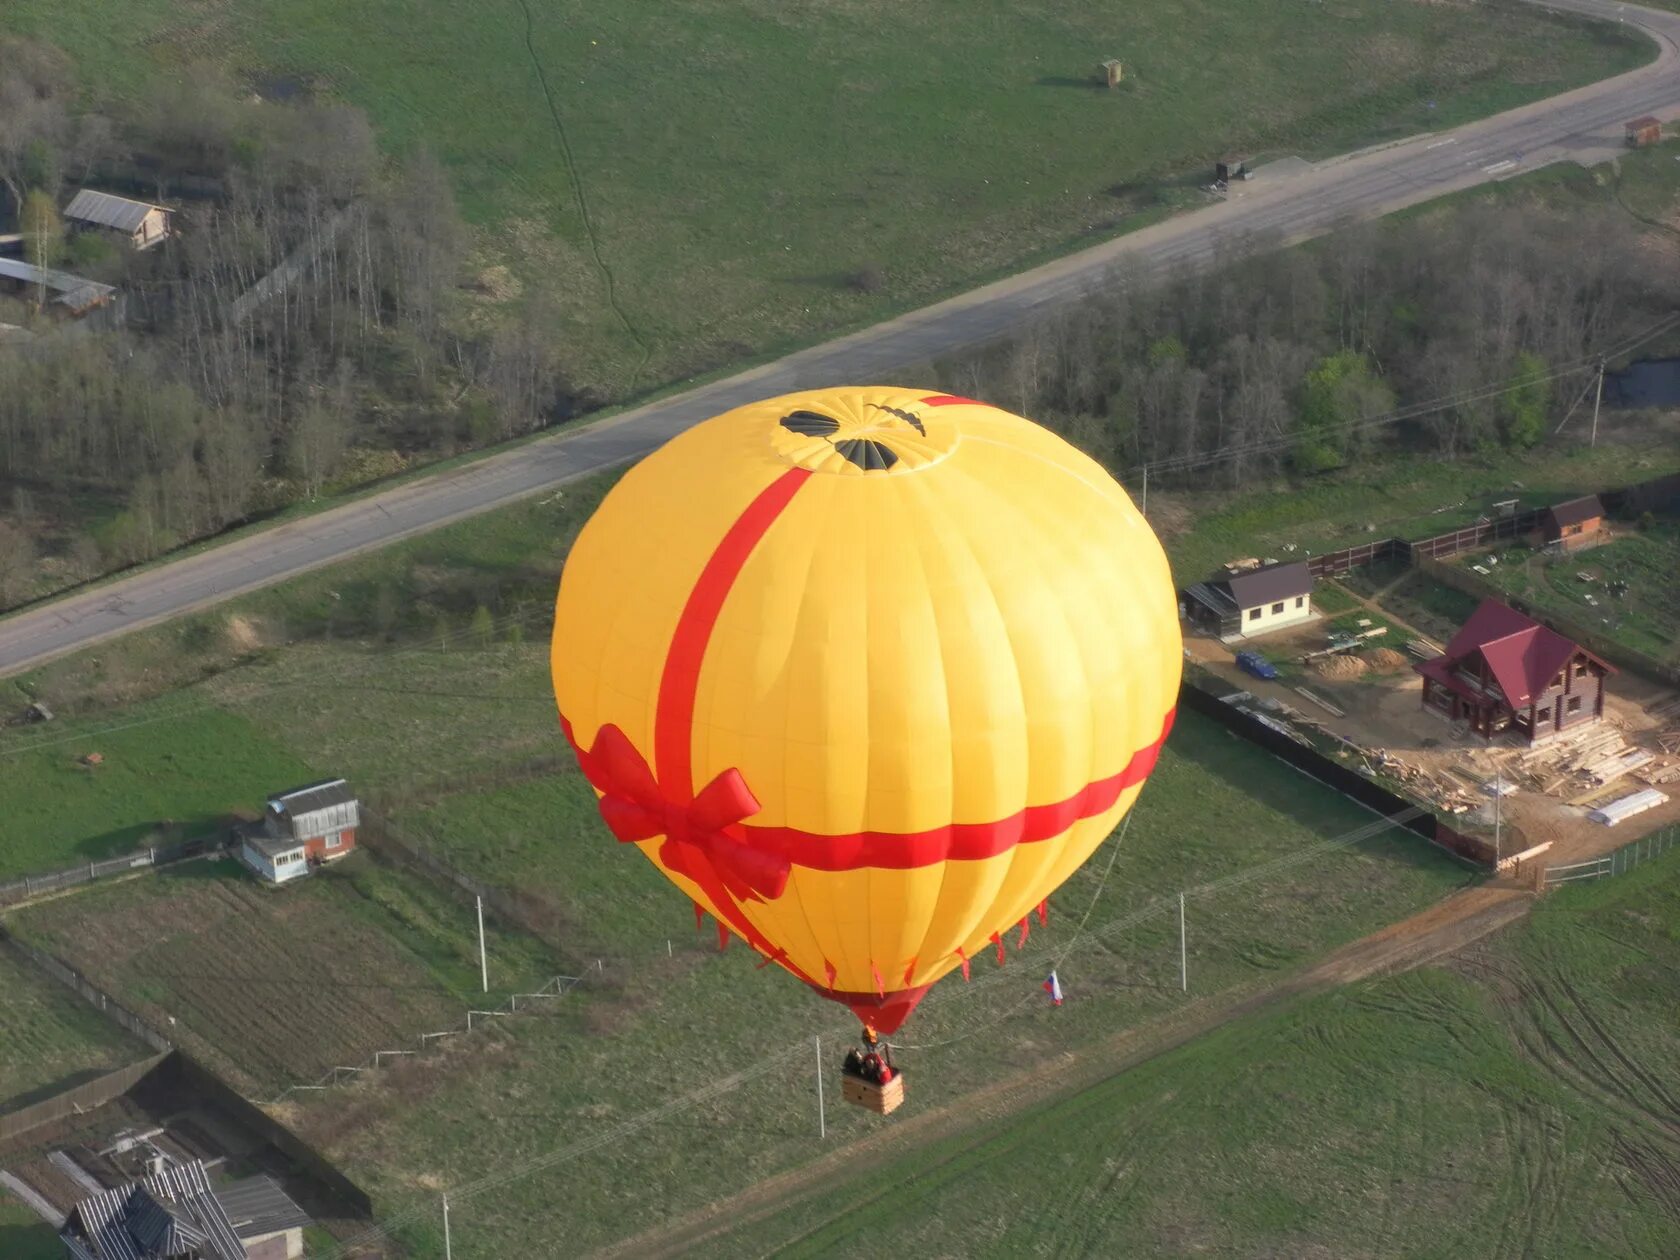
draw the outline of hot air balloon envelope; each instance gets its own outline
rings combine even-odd
[[[973,400],[896,387],[804,392],[739,408],[689,429],[626,473],[579,535],[564,568],[556,610],[551,667],[561,718],[614,837],[637,848],[729,932],[884,1032],[892,1032],[936,979],[994,948],[1086,860],[1133,802],[1170,727],[1182,659],[1175,596],[1163,550],[1123,490],[1094,462],[1040,426]]]

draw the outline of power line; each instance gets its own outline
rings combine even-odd
[[[513,1163],[448,1191],[455,1204],[504,1187],[529,1176],[611,1146],[671,1116],[721,1096],[803,1054],[809,1044],[807,1035],[802,1036],[770,1053],[757,1065],[709,1082],[578,1143]],[[1415,806],[1235,873],[1186,889],[1186,897],[1205,897],[1240,887],[1289,869],[1326,853],[1366,841],[1427,812]],[[343,1260],[348,1254],[424,1217],[431,1210],[428,1202],[397,1212],[356,1235],[324,1255],[323,1260]],[[1087,934],[1086,941],[1108,939],[1169,910],[1177,911],[1178,894],[1157,899]],[[1021,969],[999,969],[989,976],[950,993],[943,1006],[968,1006],[976,995],[1020,979]],[[896,1050],[936,1049],[962,1041],[1005,1020],[1032,999],[1030,995],[979,1027],[941,1042],[918,1045],[892,1043]],[[1071,954],[1085,925],[1083,919],[1076,935],[1057,957],[1058,967]],[[1120,849],[1117,843],[1110,856],[1110,870]],[[850,1030],[837,1030],[823,1035],[845,1036]]]

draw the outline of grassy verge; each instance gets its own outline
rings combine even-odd
[[[932,1246],[954,1254],[1386,1255],[1497,1254],[1510,1247],[1552,1256],[1666,1257],[1674,1244],[1672,1091],[1680,1087],[1672,1011],[1680,996],[1680,942],[1667,927],[1680,913],[1680,860],[1635,875],[1553,895],[1527,920],[1460,962],[1358,986],[1233,1025],[1062,1102],[870,1170],[843,1192],[797,1204],[767,1223],[732,1234],[705,1254],[857,1254]]]
[[[122,1032],[86,1004],[9,954],[0,951],[0,1069],[0,1111],[13,1110],[80,1079],[116,1068],[148,1054],[147,1048]]]
[[[54,1230],[48,1226],[30,1209],[6,1193],[0,1192],[0,1253],[12,1260],[62,1260],[65,1251]]]

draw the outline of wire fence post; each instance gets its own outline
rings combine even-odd
[[[452,1260],[452,1254],[449,1219],[449,1208],[447,1196],[445,1193],[442,1197],[442,1207],[445,1253],[445,1260]]]
[[[814,1037],[814,1042],[816,1053],[816,1087],[819,1115],[819,1140],[826,1140],[826,1120],[822,1073],[822,1058],[820,1040],[820,1035]]]
[[[1188,993],[1187,964],[1187,945],[1185,911],[1185,894],[1181,892],[1179,896],[1180,957],[1181,983],[1181,991]]]
[[[488,993],[487,956],[485,939],[482,895],[475,897],[476,903],[481,971],[481,984],[483,992]]]

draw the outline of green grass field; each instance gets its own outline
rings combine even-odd
[[[11,1260],[62,1260],[65,1250],[55,1231],[44,1223],[28,1208],[4,1192],[0,1190],[0,1254]]]
[[[46,726],[0,738],[0,792],[10,808],[4,840],[0,840],[0,879],[48,871],[212,831],[234,812],[259,813],[269,793],[310,779],[309,769],[240,715],[172,698],[129,708],[110,721],[85,723],[79,731]],[[163,723],[169,738],[160,742],[157,718],[174,714]],[[83,764],[83,756],[96,753],[103,759],[98,765]]]
[[[9,953],[0,952],[0,1112],[11,1110],[68,1085],[143,1057],[150,1050],[102,1017],[93,1008]]]
[[[1680,527],[1664,521],[1647,530],[1619,532],[1613,542],[1569,556],[1551,557],[1522,548],[1498,549],[1499,564],[1487,565],[1484,552],[1465,556],[1459,564],[1481,563],[1489,570],[1485,580],[1500,591],[1516,596],[1540,612],[1551,612],[1589,628],[1599,629],[1627,647],[1665,661],[1675,656],[1680,644]],[[1611,594],[1606,585],[1619,581],[1628,584],[1625,595]]]
[[[1680,1000],[1680,861],[1673,859],[1625,878],[1553,894],[1524,922],[1446,965],[1361,985],[1230,1026],[1063,1101],[871,1169],[835,1194],[798,1203],[763,1225],[742,1229],[698,1254],[863,1255],[934,1248],[947,1255],[1170,1255],[1668,1257],[1680,1235],[1673,1097],[1680,1084],[1673,1011]]]
[[[1221,152],[1320,154],[1457,123],[1614,73],[1650,57],[1652,48],[1612,26],[1596,28],[1517,4],[1454,6],[1335,0],[1311,8],[1311,38],[1302,39],[1304,13],[1279,5],[1141,4],[1119,13],[1098,1],[966,4],[960,21],[938,3],[770,4],[757,0],[652,8],[590,0],[483,7],[469,21],[436,0],[374,0],[364,3],[137,0],[117,26],[95,0],[16,0],[6,11],[5,28],[47,36],[69,49],[91,87],[130,102],[192,62],[215,61],[257,87],[300,82],[368,109],[388,149],[433,148],[451,168],[466,212],[488,232],[477,264],[504,263],[553,298],[579,382],[615,394],[876,317],[1157,215],[1187,199]],[[1112,94],[1090,85],[1097,61],[1112,55],[1126,62],[1127,84]],[[871,268],[879,283],[850,283]]]
[[[1229,559],[1250,556],[1299,559],[1389,537],[1415,538],[1435,535],[1473,522],[1499,500],[1518,498],[1524,507],[1544,505],[1599,490],[1654,478],[1680,469],[1680,455],[1671,436],[1618,422],[1617,442],[1596,447],[1549,446],[1524,455],[1501,454],[1447,462],[1416,456],[1394,456],[1365,468],[1288,485],[1269,485],[1236,494],[1164,496],[1157,522],[1179,581],[1202,580]]]
[[[493,1030],[496,1049],[358,1086],[343,1098],[303,1102],[287,1116],[375,1189],[385,1214],[425,1203],[424,1186],[459,1184],[513,1161],[564,1150],[714,1078],[719,1072],[766,1066],[758,1080],[640,1134],[458,1208],[457,1256],[513,1255],[563,1236],[579,1249],[607,1242],[816,1156],[810,1037],[845,1035],[851,1019],[788,978],[695,934],[687,905],[645,861],[610,842],[574,782],[556,777],[447,796],[420,809],[408,827],[449,858],[494,883],[544,896],[578,952],[603,957],[605,969],[549,1020]],[[1104,880],[1105,852],[1052,899],[1051,922],[1001,969],[982,959],[969,986],[954,978],[927,1000],[904,1036],[911,1044],[959,1041],[952,1049],[914,1053],[918,1106],[956,1101],[988,1077],[1178,1009],[1175,893],[1304,849],[1369,822],[1371,816],[1201,719],[1183,716]],[[1308,958],[1436,900],[1470,873],[1413,838],[1387,837],[1324,852],[1237,892],[1192,895],[1190,968],[1195,995],[1268,982]],[[1038,985],[1054,964],[1073,998],[1051,1018]],[[831,1142],[869,1132],[859,1112],[829,1107]],[[419,1225],[403,1236],[427,1256],[440,1240]],[[1088,913],[1087,933],[1055,964]]]
[[[415,1049],[418,1034],[463,1026],[467,1007],[505,1003],[508,992],[528,991],[556,974],[550,953],[529,938],[488,924],[488,952],[494,960],[492,993],[481,995],[473,912],[425,883],[359,855],[294,885],[276,889],[261,885],[232,861],[188,863],[128,882],[93,886],[75,896],[23,909],[7,916],[10,930],[75,967],[241,1089],[266,1098],[290,1083],[311,1082],[338,1065],[362,1066],[378,1049]]]

